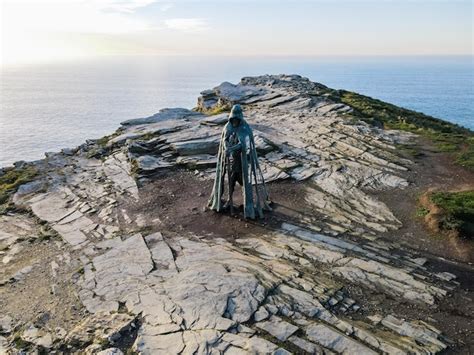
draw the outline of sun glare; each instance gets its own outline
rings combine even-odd
[[[149,2],[144,1],[128,2],[128,6],[120,7],[109,1],[58,1],[42,2],[8,1],[2,2],[1,60],[3,65],[19,64],[81,57],[94,54],[97,46],[87,41],[87,37],[96,34],[105,34],[109,35],[133,33],[145,30],[149,27],[144,21],[131,17],[130,12],[134,8],[131,4],[138,6]],[[70,38],[83,40],[74,42]]]

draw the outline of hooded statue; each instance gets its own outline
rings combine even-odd
[[[253,219],[257,216],[262,218],[264,209],[271,210],[268,204],[268,194],[265,185],[264,179],[260,169],[253,134],[250,127],[243,117],[241,106],[237,104],[232,107],[228,121],[222,131],[217,160],[216,173],[215,181],[209,203],[210,208],[218,212],[230,207],[232,214],[232,197],[236,181],[242,186],[242,190],[244,205],[244,217]],[[224,204],[222,199],[227,176],[228,194],[228,201]]]

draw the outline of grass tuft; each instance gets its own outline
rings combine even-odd
[[[205,113],[212,116],[213,115],[222,114],[220,113],[230,112],[230,107],[227,105],[223,105],[225,106],[215,106],[210,110],[206,111]]]
[[[418,209],[417,207],[416,213],[415,213],[417,217],[424,217],[429,214],[430,211],[427,208],[423,207],[419,207]]]
[[[460,234],[464,236],[469,236],[472,238],[474,235],[474,190],[469,191],[457,192],[436,192],[430,195],[430,200],[442,210],[444,215],[441,222],[441,228],[448,230],[459,230]]]
[[[38,175],[38,171],[35,167],[31,166],[26,166],[22,168],[7,168],[3,169],[3,173],[0,177],[0,205],[6,204],[12,194],[16,192],[17,188],[21,185],[31,181]]]

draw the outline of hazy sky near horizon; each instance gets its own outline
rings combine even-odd
[[[1,59],[3,64],[38,62],[106,55],[192,55],[299,56],[416,55],[473,55],[473,5],[471,0],[316,0],[294,1],[266,0],[217,1],[179,0],[174,1],[152,0],[1,0]]]

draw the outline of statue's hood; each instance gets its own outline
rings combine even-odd
[[[229,121],[232,119],[237,119],[241,121],[242,123],[243,119],[243,114],[241,106],[238,104],[235,105],[234,104],[229,115],[228,119]]]

